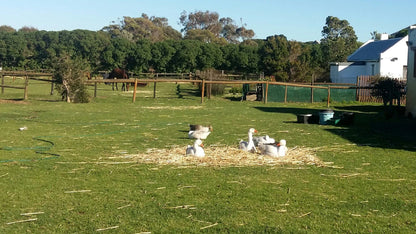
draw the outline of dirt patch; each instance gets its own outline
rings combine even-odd
[[[315,154],[313,148],[299,147],[290,149],[285,157],[274,157],[258,154],[260,153],[251,153],[240,150],[236,148],[224,146],[212,146],[204,148],[206,156],[204,158],[200,158],[185,155],[186,147],[178,147],[167,149],[148,149],[146,153],[130,155],[124,155],[111,158],[122,158],[136,161],[140,163],[166,165],[189,166],[215,166],[224,167],[253,166],[266,165],[270,166],[287,164],[292,165],[309,165],[324,166],[325,164]]]

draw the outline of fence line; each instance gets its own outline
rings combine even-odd
[[[301,87],[315,89],[326,89],[328,94],[327,99],[327,106],[329,107],[330,103],[331,89],[356,89],[356,86],[336,86],[333,84],[324,83],[328,86],[323,86],[304,84],[288,83],[282,82],[260,81],[236,80],[232,81],[230,80],[226,81],[222,80],[199,80],[177,79],[136,79],[97,79],[85,81],[88,84],[95,83],[94,97],[96,97],[97,91],[97,83],[127,83],[134,84],[133,98],[133,102],[135,102],[138,83],[162,83],[160,82],[169,83],[202,83],[201,99],[201,103],[205,102],[204,101],[205,93],[205,85],[208,84],[266,84],[266,92],[264,102],[267,103],[267,91],[269,85],[276,85],[285,86],[286,91],[288,87]],[[156,89],[154,89],[153,97],[156,98]],[[287,91],[285,93],[285,102],[287,99]]]
[[[94,84],[94,97],[96,97],[97,91],[97,84],[102,83],[127,83],[134,84],[133,101],[134,102],[136,98],[137,86],[140,83],[154,83],[153,97],[156,98],[156,84],[161,82],[170,83],[202,83],[201,102],[203,104],[205,93],[210,90],[204,86],[214,84],[233,84],[237,85],[248,84],[265,84],[265,91],[263,95],[263,99],[266,104],[268,101],[268,97],[269,85],[276,85],[285,87],[284,101],[287,102],[287,87],[296,87],[311,88],[311,102],[313,102],[313,89],[326,89],[328,94],[327,105],[329,108],[329,104],[331,95],[331,89],[356,89],[356,100],[362,102],[382,102],[382,99],[371,96],[371,76],[363,76],[357,77],[357,84],[314,83],[310,84],[290,83],[259,80],[235,80],[235,78],[239,78],[242,76],[238,75],[220,74],[221,80],[202,79],[195,73],[141,73],[137,76],[139,77],[143,75],[150,78],[140,79],[141,78],[128,79],[103,79],[100,77],[85,81],[86,84]],[[24,89],[24,99],[27,99],[28,91],[28,80],[30,79],[48,82],[51,82],[51,96],[53,93],[54,85],[55,81],[53,80],[52,73],[25,71],[0,71],[1,81],[1,93],[3,94],[5,88],[20,89]],[[25,78],[25,86],[19,86],[5,85],[4,80],[4,76],[19,76]],[[206,97],[210,97],[208,93]]]

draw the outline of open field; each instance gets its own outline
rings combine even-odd
[[[50,86],[46,83],[31,81],[28,101],[20,101],[23,91],[7,89],[0,97],[0,232],[5,233],[91,233],[95,232],[122,233],[191,233],[195,232],[230,233],[337,233],[410,233],[416,231],[416,165],[415,122],[397,117],[385,121],[381,106],[367,103],[332,103],[331,107],[337,111],[355,111],[355,123],[350,126],[328,126],[296,123],[296,114],[316,112],[327,107],[325,103],[280,103],[240,102],[238,96],[216,97],[201,104],[196,87],[183,84],[158,84],[157,98],[153,99],[153,85],[139,88],[136,102],[132,103],[132,92],[112,92],[110,86],[100,85],[97,98],[87,104],[68,104],[60,101],[59,95],[49,96]],[[246,139],[249,127],[255,127],[261,136],[267,134],[277,139],[286,139],[293,158],[289,160],[278,160],[254,154],[242,154],[236,149],[240,139]],[[203,159],[184,157],[185,148],[194,142],[186,137],[189,123],[212,124],[214,130],[204,143],[207,157]]]

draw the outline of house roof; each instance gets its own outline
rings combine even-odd
[[[379,61],[380,57],[380,54],[384,52],[390,48],[398,42],[404,38],[393,38],[395,39],[383,40],[375,41],[368,43],[361,47],[352,54],[347,58],[347,61],[351,62],[366,61]]]

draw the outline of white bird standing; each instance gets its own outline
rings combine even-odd
[[[243,151],[257,152],[256,148],[253,141],[253,133],[257,133],[257,130],[253,128],[250,128],[248,132],[248,141],[243,141],[241,140],[239,144],[239,149],[245,150]]]
[[[285,156],[287,151],[286,143],[287,142],[283,139],[278,142],[280,143],[268,144],[262,144],[264,143],[259,144],[259,148],[261,152],[261,154],[266,155],[268,155],[274,157],[280,157]]]
[[[198,157],[204,157],[205,155],[204,149],[202,148],[203,146],[203,144],[201,140],[199,139],[195,140],[195,141],[193,146],[188,145],[188,146],[186,150],[186,155],[192,155]]]

